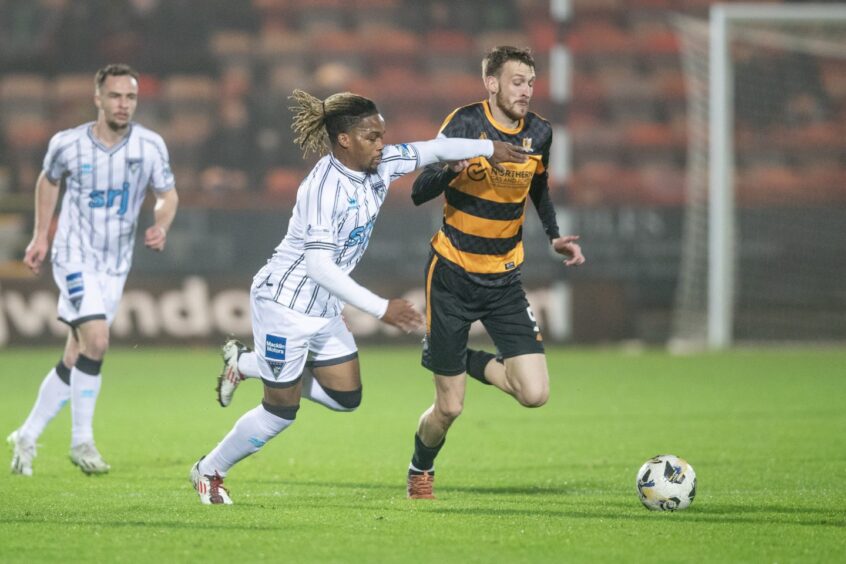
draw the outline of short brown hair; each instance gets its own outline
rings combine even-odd
[[[489,76],[498,76],[506,62],[513,60],[521,62],[534,69],[535,63],[533,56],[529,48],[519,48],[511,46],[496,46],[482,59],[482,66],[483,78]]]
[[[137,81],[139,76],[138,72],[128,65],[120,63],[118,64],[110,64],[98,70],[95,76],[95,88],[100,89],[108,76],[130,76]]]

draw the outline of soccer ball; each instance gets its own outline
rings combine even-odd
[[[644,463],[637,474],[636,483],[639,498],[645,507],[651,510],[672,511],[685,509],[693,502],[696,491],[696,475],[692,466],[682,459],[670,454],[656,456]]]

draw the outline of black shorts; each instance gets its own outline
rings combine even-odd
[[[437,375],[452,376],[462,374],[466,369],[466,351],[470,324],[480,319],[503,359],[521,355],[544,352],[542,337],[520,282],[501,286],[484,286],[474,282],[450,266],[441,258],[433,253],[426,269],[426,302],[427,334],[423,344],[422,365]]]

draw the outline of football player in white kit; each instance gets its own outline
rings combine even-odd
[[[26,421],[6,439],[13,449],[12,473],[31,476],[36,442],[47,424],[70,400],[72,416],[71,461],[87,474],[103,474],[110,470],[95,446],[92,424],[96,400],[100,389],[102,362],[109,345],[109,327],[114,318],[131,264],[139,213],[149,187],[155,197],[154,222],[144,233],[145,246],[155,251],[164,250],[168,230],[176,214],[178,201],[166,146],[158,134],[132,121],[138,99],[138,73],[127,65],[113,64],[100,69],[95,76],[94,102],[98,110],[97,120],[58,133],[51,139],[36,186],[34,235],[25,252],[24,263],[37,275],[51,247],[48,234],[62,183],[66,186],[51,253],[52,273],[59,290],[58,316],[70,329],[62,358],[43,380],[35,404]]]
[[[423,316],[405,299],[384,299],[356,283],[349,274],[365,253],[377,215],[392,180],[431,163],[485,156],[498,168],[501,161],[525,161],[526,157],[515,145],[487,140],[445,139],[395,145],[384,145],[385,123],[372,100],[350,93],[334,94],[323,101],[296,89],[293,127],[303,151],[325,153],[300,186],[286,235],[266,265],[255,275],[251,289],[251,305],[254,351],[230,341],[224,348],[225,372],[219,383],[219,401],[227,406],[237,383],[244,378],[262,378],[265,393],[261,404],[244,414],[218,445],[191,467],[190,478],[203,504],[232,504],[222,482],[233,464],[254,453],[294,422],[302,396],[337,411],[352,411],[360,404],[362,388],[356,342],[340,315],[346,303],[408,333],[423,324]]]

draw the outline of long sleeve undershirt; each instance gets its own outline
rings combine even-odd
[[[388,306],[388,300],[381,297],[359,284],[335,264],[333,251],[325,249],[309,249],[305,251],[306,272],[309,277],[343,302],[351,305],[378,318],[384,316]],[[411,144],[419,156],[419,167],[438,162],[461,160],[482,156],[489,157],[493,155],[493,143],[489,140],[476,140],[456,138],[441,138],[423,142],[416,142]]]

